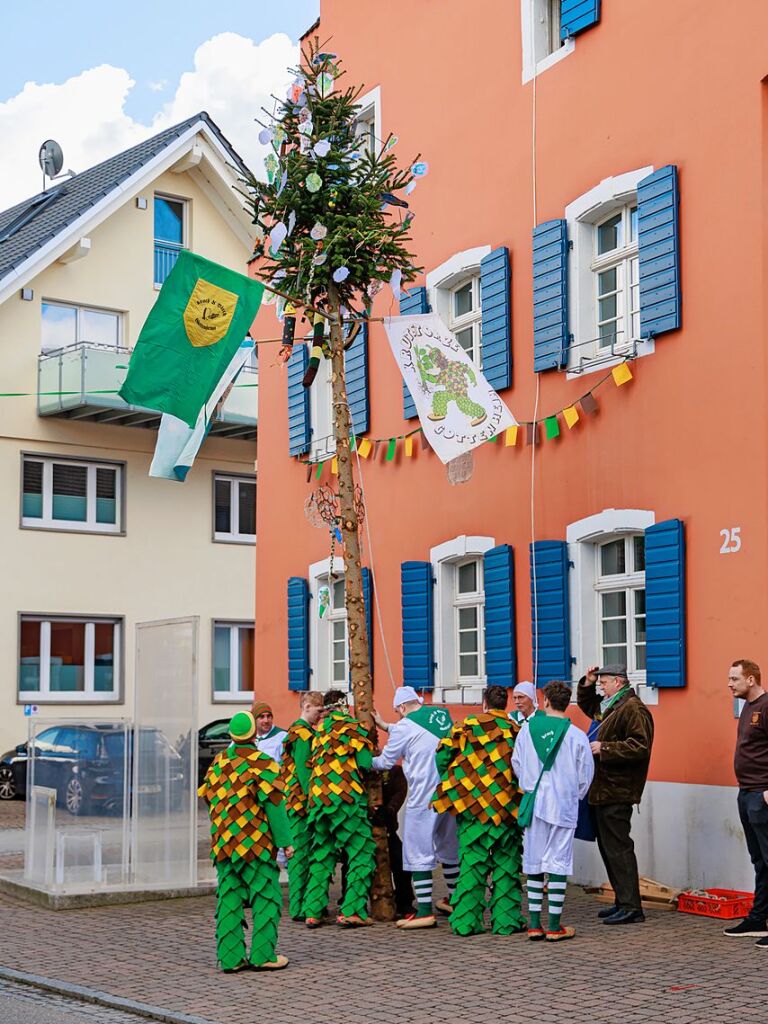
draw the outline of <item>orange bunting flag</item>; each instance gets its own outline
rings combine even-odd
[[[338,475],[338,460],[335,456],[331,462],[330,470],[332,475]]]
[[[619,387],[633,379],[633,375],[627,363],[623,362],[613,367],[611,372],[616,386]]]
[[[572,429],[579,420],[579,413],[575,406],[565,408],[562,412],[563,417],[569,430]]]
[[[517,446],[518,426],[514,425],[505,429],[504,435],[504,442],[505,446]]]
[[[364,438],[358,445],[357,451],[360,457],[366,459],[369,457],[372,447],[371,441],[367,438]]]
[[[405,457],[412,457],[413,453],[413,436],[407,436],[404,440],[404,451]]]

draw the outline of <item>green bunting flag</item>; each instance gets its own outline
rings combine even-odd
[[[131,357],[127,377],[118,394],[128,403],[174,415],[192,427],[249,330],[261,302],[263,284],[182,249],[143,327]]]
[[[548,441],[549,440],[559,437],[560,433],[559,423],[556,414],[545,419],[545,435]]]
[[[389,440],[385,461],[392,461],[395,457],[397,442],[396,437]]]

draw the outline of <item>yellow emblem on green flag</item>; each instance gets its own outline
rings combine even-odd
[[[261,302],[263,284],[187,251],[181,251],[141,331],[130,360],[127,377],[119,393],[127,403],[173,415],[194,427],[201,411],[217,386],[238,348],[250,329]]]

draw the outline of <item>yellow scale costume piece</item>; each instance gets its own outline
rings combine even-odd
[[[286,807],[289,812],[300,817],[306,817],[308,806],[308,798],[300,783],[295,757],[295,752],[297,740],[311,745],[314,733],[305,723],[295,722],[288,730],[283,748],[284,754],[280,769],[280,777],[285,791]]]

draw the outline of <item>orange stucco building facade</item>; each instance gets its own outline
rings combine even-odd
[[[383,450],[361,462],[367,517],[362,557],[373,578],[372,633],[376,703],[385,714],[403,674],[403,635],[410,636],[403,606],[403,562],[432,566],[431,694],[459,717],[476,705],[483,684],[494,679],[485,645],[488,605],[483,576],[488,552],[508,545],[512,659],[506,679],[556,678],[544,634],[534,659],[530,543],[554,542],[565,567],[554,624],[563,677],[576,681],[590,664],[621,660],[653,712],[656,734],[649,785],[635,826],[641,873],[675,884],[750,886],[751,873],[738,822],[732,761],[736,721],[726,682],[730,661],[747,656],[768,668],[766,332],[766,186],[768,182],[768,7],[751,0],[737,11],[692,0],[552,4],[541,0],[422,0],[378,5],[322,0],[319,40],[343,58],[349,81],[364,83],[364,122],[378,141],[394,134],[401,164],[419,155],[430,167],[411,196],[415,259],[426,269],[411,293],[442,316],[485,368],[487,256],[507,250],[508,292],[500,310],[509,363],[496,388],[519,423],[556,415],[560,436],[549,439],[542,423],[537,444],[495,442],[476,449],[471,480],[454,486],[436,456],[418,443],[386,463]],[[257,575],[256,595],[257,695],[271,701],[281,725],[294,718],[298,703],[288,684],[288,580],[307,580],[306,685],[325,689],[344,678],[343,619],[334,608],[328,533],[309,524],[303,506],[315,485],[302,460],[324,461],[321,381],[312,388],[304,454],[289,455],[289,373],[270,353],[260,359]],[[371,323],[367,343],[368,437],[398,438],[419,425],[404,418],[402,382],[380,322]],[[663,170],[674,183],[661,274],[654,277],[654,185]],[[675,581],[650,563],[658,546],[646,529],[673,523],[678,558]],[[536,252],[542,225],[555,225],[562,243],[549,267]],[[578,843],[581,880],[604,878],[594,851]],[[398,304],[387,286],[374,301],[373,317],[399,314]],[[633,379],[618,388],[610,370],[626,359]],[[546,564],[535,557],[539,602],[548,589]],[[322,586],[330,586],[330,613],[320,618],[316,601]],[[265,310],[256,326],[274,337],[273,315]],[[580,419],[570,430],[561,410],[574,406]],[[590,414],[578,401],[590,392],[598,405]],[[653,302],[664,314],[653,332]],[[653,586],[661,603],[651,610]]]

